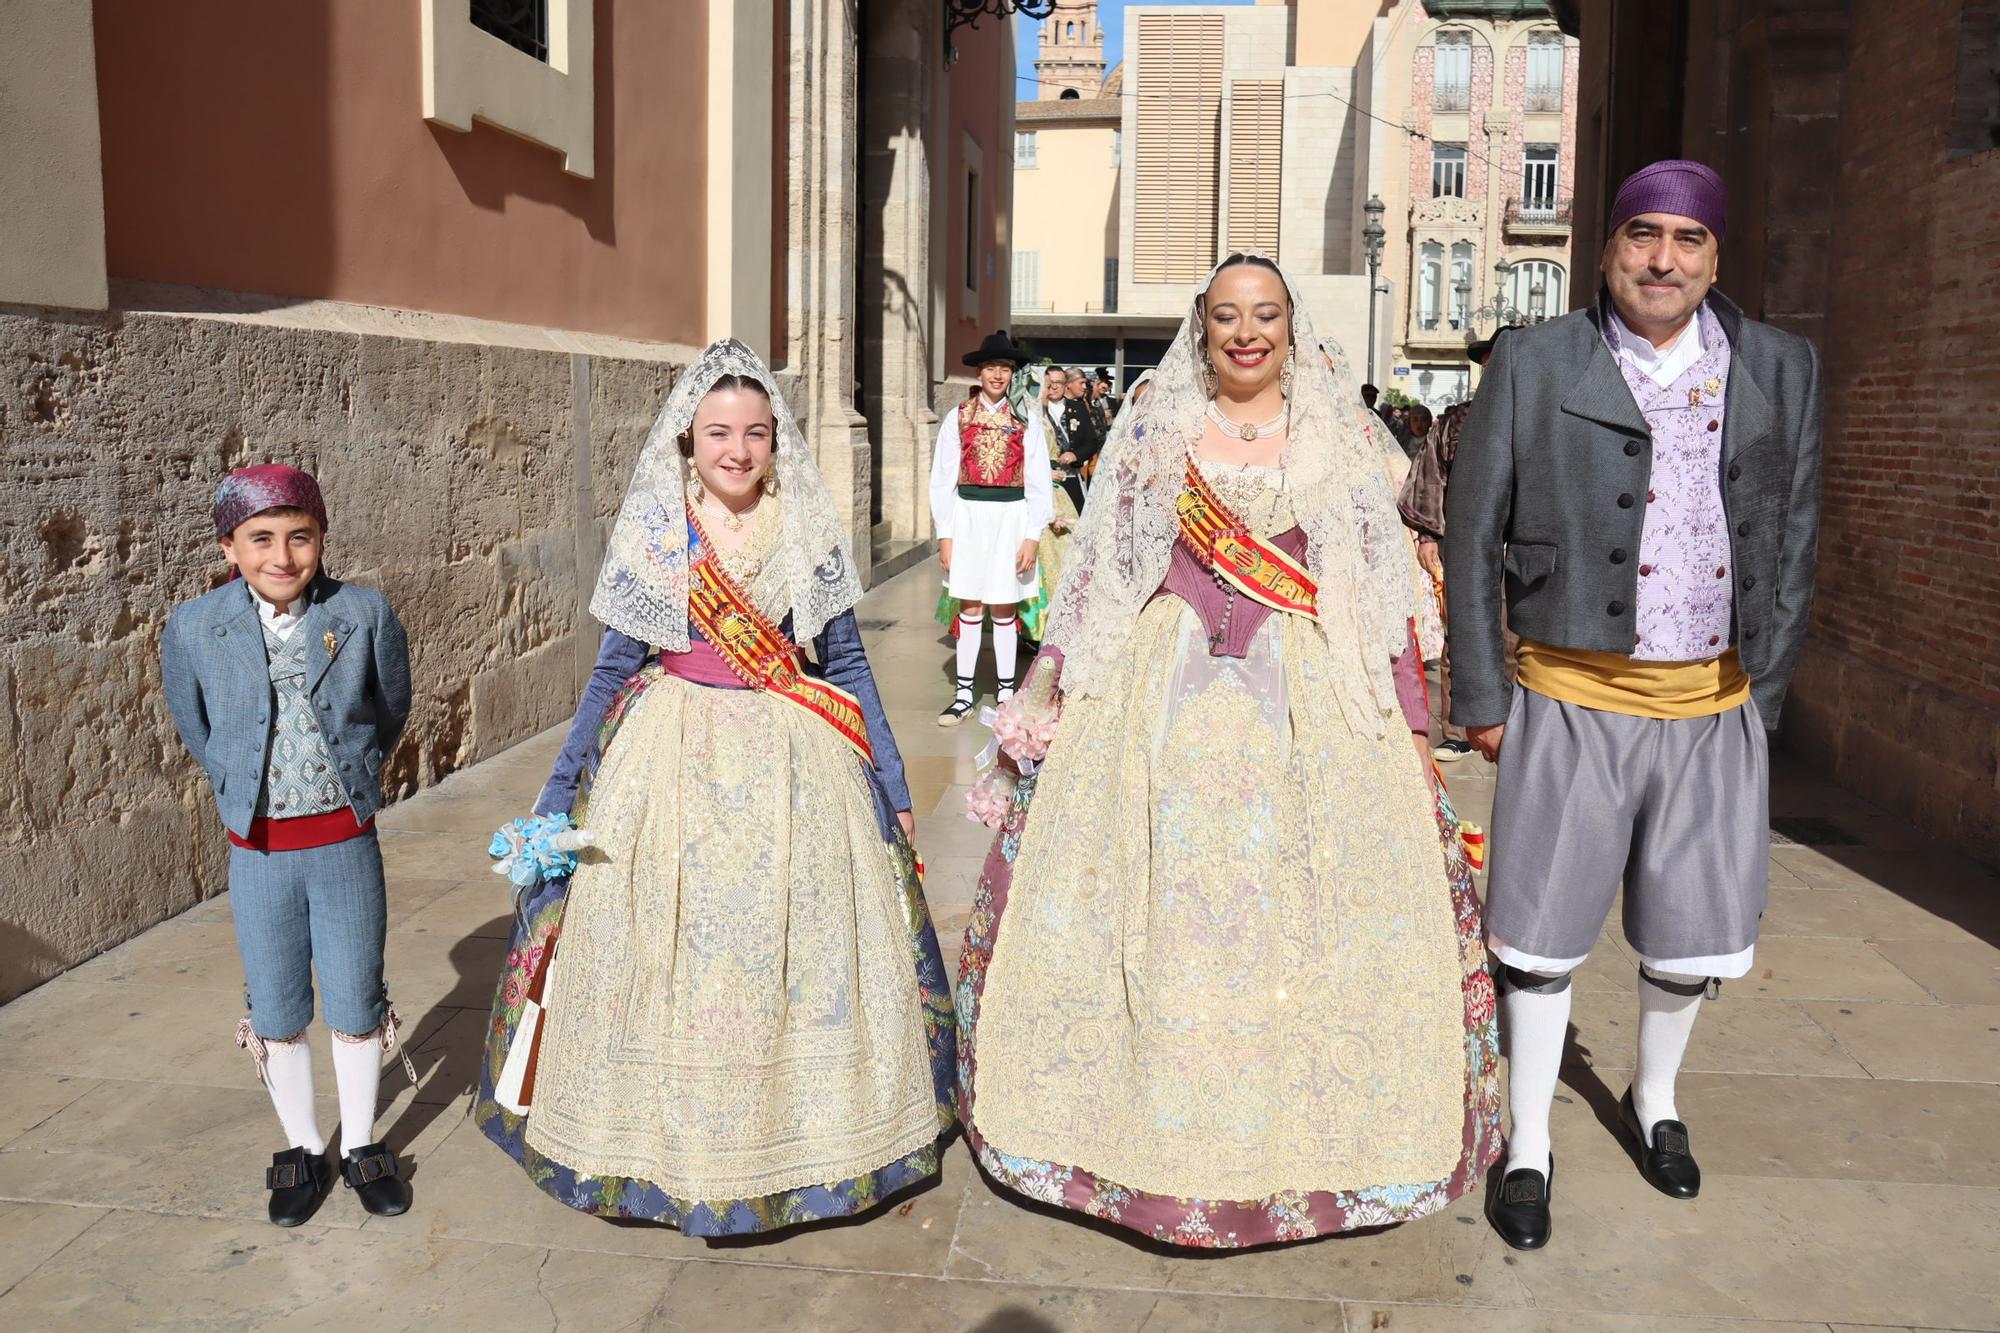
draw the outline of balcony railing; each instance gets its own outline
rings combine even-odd
[[[1524,93],[1523,108],[1527,113],[1554,113],[1562,111],[1562,91],[1560,86],[1529,85]]]
[[[1504,215],[1505,225],[1513,231],[1567,231],[1573,223],[1573,200],[1511,197],[1507,201]]]
[[[1468,86],[1460,84],[1437,87],[1434,92],[1433,109],[1440,112],[1466,112],[1469,108],[1470,97]]]

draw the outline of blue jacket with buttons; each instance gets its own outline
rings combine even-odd
[[[248,836],[265,773],[276,705],[254,593],[239,579],[176,607],[167,621],[162,644],[162,687],[181,738],[209,778],[224,826],[239,836]],[[404,729],[412,704],[406,633],[382,593],[320,575],[307,592],[307,611],[296,632],[306,638],[308,690],[318,711],[326,745],[359,822],[365,824],[383,805],[380,776],[384,760]]]

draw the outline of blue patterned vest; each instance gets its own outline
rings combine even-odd
[[[275,701],[275,711],[263,785],[255,810],[256,817],[286,819],[333,812],[350,806],[350,798],[334,771],[307,687],[307,636],[302,627],[295,628],[288,639],[281,639],[266,625],[262,629]]]

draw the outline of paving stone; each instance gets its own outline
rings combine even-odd
[[[1847,1005],[1822,1002],[1808,1005],[1808,1011],[1873,1077],[1889,1079],[1932,1079],[2000,1084],[2000,1006],[1926,1006],[1858,1003]]]
[[[641,1327],[660,1307],[675,1275],[672,1267],[611,1255],[465,1243],[412,1231],[396,1234],[350,1231],[315,1223],[286,1232],[261,1220],[173,1218],[119,1211],[85,1233],[0,1299],[0,1317],[16,1328],[261,1328],[411,1330],[580,1326]]]
[[[90,1227],[110,1215],[107,1210],[58,1204],[0,1202],[0,1319],[8,1316],[4,1293],[65,1248]]]
[[[1888,939],[1874,942],[1875,950],[1939,1000],[1946,1004],[2000,1006],[2000,950],[1979,940],[1926,940]]]

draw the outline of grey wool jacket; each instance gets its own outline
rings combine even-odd
[[[173,608],[162,638],[162,684],[178,732],[211,783],[224,826],[239,836],[248,836],[264,777],[277,707],[253,592],[239,579]],[[306,640],[307,687],[318,713],[326,748],[360,823],[365,824],[383,805],[379,776],[386,756],[398,739],[411,711],[411,682],[405,631],[383,595],[372,589],[345,584],[321,574],[307,591],[308,609],[296,633]]]
[[[1497,344],[1463,427],[1446,499],[1445,564],[1452,675],[1451,722],[1468,727],[1505,722],[1514,689],[1503,669],[1502,607],[1513,634],[1553,646],[1616,653],[1632,651],[1640,548],[1652,465],[1651,434],[1602,334],[1607,296],[1596,306],[1511,333]],[[1818,354],[1806,339],[1752,320],[1717,290],[1707,300],[1732,348],[1719,462],[1735,581],[1733,637],[1765,727],[1775,727],[1805,637],[1814,582],[1820,506],[1822,383]]]

